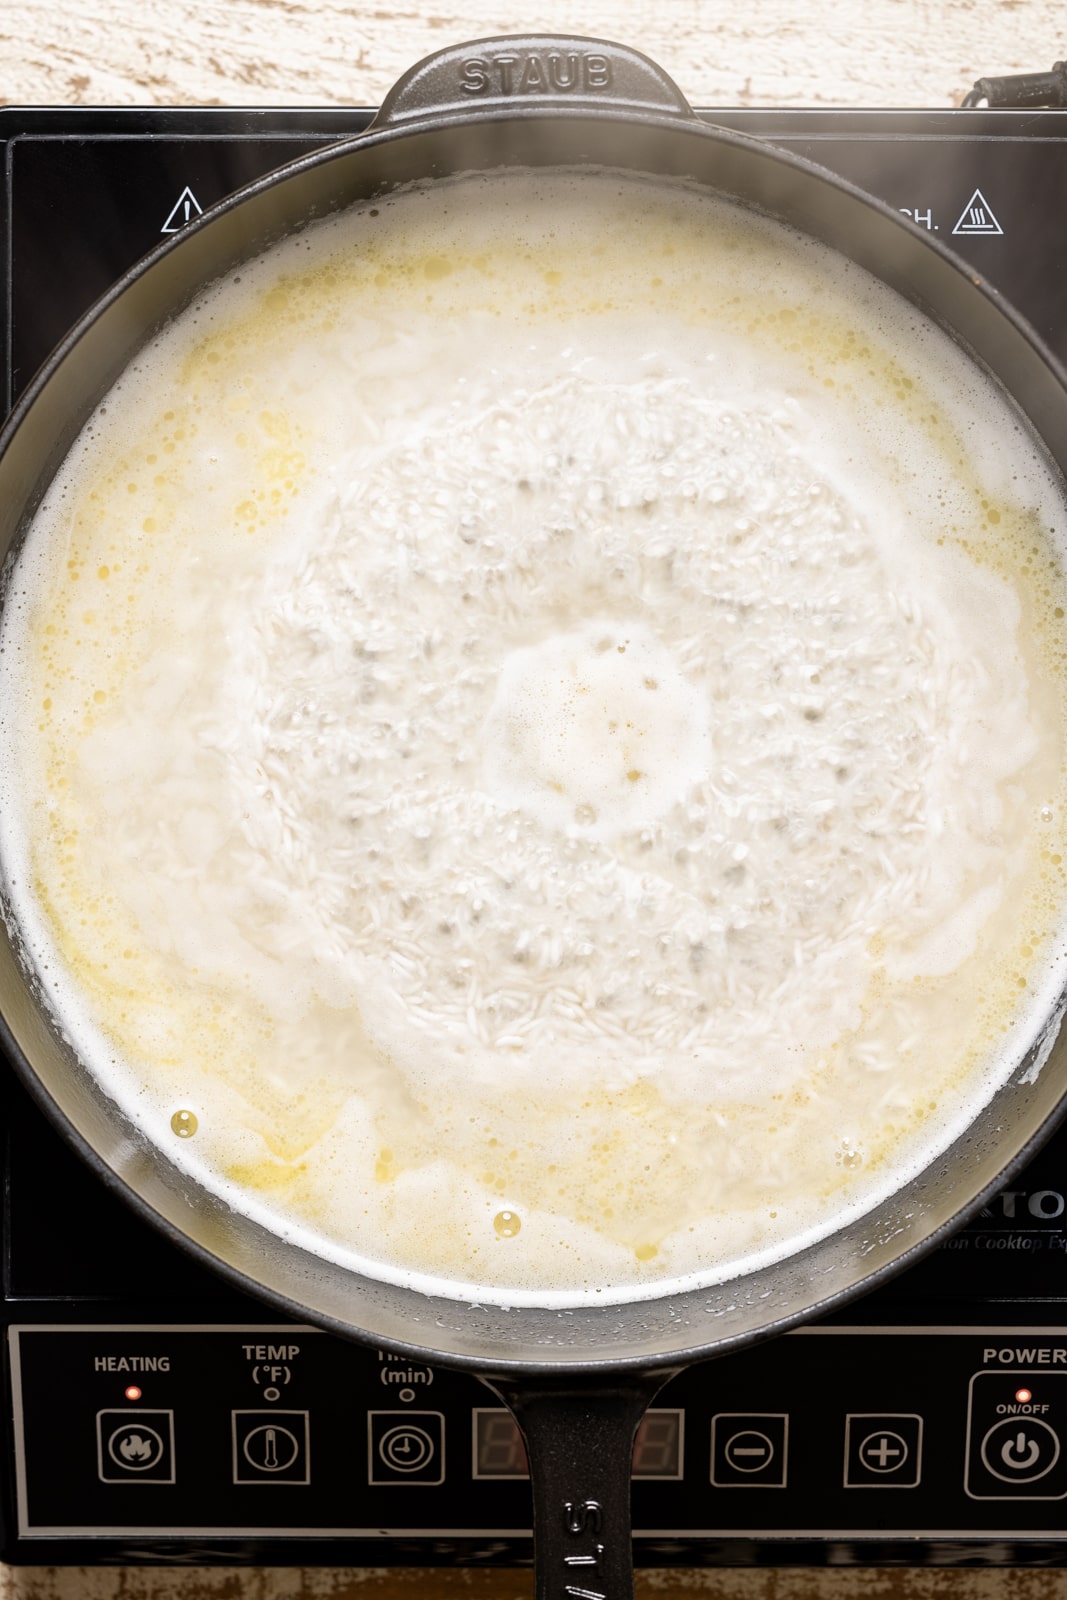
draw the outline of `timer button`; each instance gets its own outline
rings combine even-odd
[[[396,1486],[404,1484],[439,1485],[444,1482],[444,1416],[440,1412],[397,1411],[375,1411],[368,1413],[368,1480],[371,1485]]]

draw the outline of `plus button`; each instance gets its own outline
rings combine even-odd
[[[895,1458],[902,1456],[902,1449],[900,1445],[892,1445],[886,1435],[879,1436],[876,1446],[869,1440],[864,1443],[863,1453],[869,1465],[872,1457],[879,1467],[884,1471],[891,1463],[896,1465]]]
[[[913,1487],[918,1484],[921,1470],[922,1418],[914,1414],[850,1414],[846,1422],[846,1454],[845,1487],[854,1488],[883,1486],[890,1487]]]

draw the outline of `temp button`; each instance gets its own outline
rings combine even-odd
[[[1067,1461],[1062,1444],[1067,1433],[1067,1373],[998,1370],[976,1373],[970,1383],[965,1490],[971,1498],[980,1500],[1007,1499],[1053,1500],[1067,1498]]]
[[[307,1411],[283,1410],[254,1411],[241,1409],[231,1413],[234,1484],[244,1485],[274,1483],[307,1485],[310,1481],[309,1416]]]

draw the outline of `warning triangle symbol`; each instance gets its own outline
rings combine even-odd
[[[161,229],[162,234],[171,234],[177,232],[192,219],[202,214],[202,208],[191,189],[186,185],[175,203]]]
[[[1000,235],[1004,232],[980,189],[976,188],[952,231],[954,235]]]

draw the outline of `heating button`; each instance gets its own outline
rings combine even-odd
[[[140,1483],[173,1484],[175,1479],[173,1426],[173,1411],[126,1410],[102,1410],[97,1412],[98,1478],[105,1483]]]

